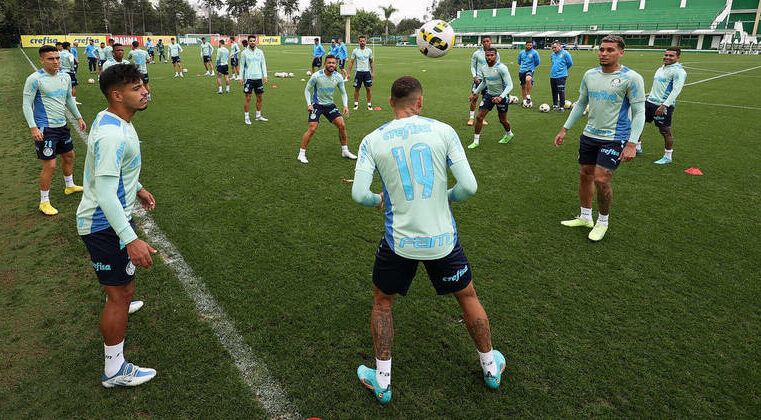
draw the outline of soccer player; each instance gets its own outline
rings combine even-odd
[[[132,216],[135,200],[139,198],[144,208],[149,211],[155,209],[155,198],[138,182],[142,164],[139,139],[132,122],[135,113],[148,107],[147,91],[142,84],[142,74],[135,65],[118,65],[104,70],[100,82],[100,87],[108,102],[108,107],[96,116],[88,138],[88,148],[84,171],[86,181],[83,196],[77,211],[77,229],[89,253],[97,277],[108,297],[102,312],[100,327],[104,341],[105,363],[101,384],[108,389],[117,386],[136,386],[149,381],[156,375],[156,370],[139,367],[125,360],[123,349],[127,325],[127,317],[135,288],[135,266],[151,267],[152,263],[151,253],[156,252],[151,246],[138,238]]]
[[[106,60],[106,52],[105,43],[101,42],[99,47],[97,51],[98,57],[98,78],[99,80],[101,73],[102,75],[102,67]]]
[[[681,49],[677,47],[670,47],[665,50],[663,60],[664,64],[656,71],[651,91],[645,104],[646,122],[653,122],[664,138],[665,144],[665,152],[662,158],[653,163],[657,164],[667,164],[672,162],[674,137],[671,130],[671,126],[676,100],[684,86],[687,75],[685,70],[678,62],[681,55]],[[642,153],[640,142],[637,146],[637,152]]]
[[[78,41],[75,41],[71,43],[70,51],[73,56],[74,56],[75,62],[74,68],[75,72],[75,74],[78,70],[79,61],[78,56],[78,45],[79,45]]]
[[[230,54],[229,50],[225,47],[225,43],[224,39],[220,39],[218,49],[217,48],[216,64],[218,88],[218,94],[222,94],[222,80],[224,75],[224,77],[226,88],[226,92],[230,94],[229,67],[228,63]]]
[[[115,43],[116,42],[112,39],[108,39],[108,45],[105,47],[104,52],[104,60],[107,60],[113,57],[113,47]]]
[[[306,148],[315,132],[319,123],[320,116],[323,115],[338,128],[338,135],[341,146],[341,156],[350,159],[357,159],[356,155],[352,154],[348,149],[346,128],[343,116],[338,110],[333,101],[334,92],[337,86],[341,95],[343,106],[343,114],[348,117],[349,113],[348,106],[348,99],[345,89],[343,78],[335,72],[337,65],[337,57],[328,54],[325,58],[325,68],[313,74],[307,83],[304,92],[308,108],[308,129],[303,136],[299,153],[296,159],[305,164],[309,163],[306,157]]]
[[[107,60],[103,65],[103,71],[104,71],[111,66],[118,64],[129,64],[130,62],[124,58],[124,49],[121,43],[115,43],[112,48],[113,48],[113,57]]]
[[[558,41],[554,41],[551,47],[553,52],[551,55],[551,65],[550,78],[553,101],[553,110],[560,112],[564,112],[566,99],[565,94],[565,87],[568,75],[568,71],[573,65],[573,61],[570,53],[563,49]]]
[[[339,68],[344,79],[344,81],[348,81],[348,75],[345,69],[345,64],[348,57],[348,53],[347,48],[345,44],[340,37],[338,40],[339,49],[337,57],[338,58]]]
[[[147,67],[147,64],[150,60],[149,53],[142,49],[140,49],[138,41],[132,41],[132,47],[133,47],[128,56],[128,58],[133,60],[134,64],[136,65],[143,76],[142,78],[143,84],[148,93],[147,97],[150,102],[151,98],[151,91],[149,83],[149,79]]]
[[[210,43],[206,41],[205,37],[201,37],[201,46],[200,48],[203,64],[206,69],[205,75],[209,75],[214,76],[214,71],[211,62],[211,56],[213,52],[213,47]]]
[[[266,60],[261,49],[257,48],[259,38],[255,35],[248,35],[247,48],[241,52],[239,78],[240,84],[244,86],[245,101],[244,102],[244,122],[248,125],[252,124],[249,115],[251,95],[252,91],[256,96],[256,121],[268,121],[261,113],[264,89],[264,84],[268,83],[267,73]]]
[[[170,40],[170,44],[167,46],[169,54],[171,58],[175,72],[174,77],[179,77],[184,78],[183,71],[180,56],[180,54],[183,50],[181,46],[175,42],[175,38],[171,36]]]
[[[498,113],[499,119],[505,130],[505,135],[498,142],[505,145],[515,136],[511,130],[511,124],[506,118],[509,102],[509,94],[513,87],[513,85],[509,71],[506,65],[498,61],[496,48],[490,47],[485,52],[486,67],[481,69],[479,74],[482,78],[478,86],[474,89],[469,99],[471,103],[477,99],[479,94],[483,92],[483,96],[480,105],[479,113],[476,120],[475,128],[474,141],[467,147],[472,149],[479,147],[480,135],[485,117],[496,104]]]
[[[351,197],[362,205],[385,209],[387,223],[384,234],[377,249],[372,278],[374,285],[372,314],[370,321],[376,360],[376,370],[360,365],[357,370],[359,380],[382,404],[391,401],[391,370],[393,335],[392,305],[396,294],[405,296],[417,271],[418,263],[422,261],[438,295],[454,294],[463,311],[465,324],[478,352],[486,386],[498,389],[506,363],[504,356],[493,348],[488,317],[478,299],[472,281],[471,267],[459,241],[456,227],[449,203],[463,201],[476,193],[477,183],[455,130],[447,124],[420,116],[423,103],[422,85],[412,76],[404,76],[393,82],[390,101],[395,119],[366,136],[361,143]],[[375,194],[369,190],[376,170],[383,183],[383,193]],[[452,171],[457,183],[448,190],[447,169]]]
[[[71,45],[69,42],[62,42],[62,50],[59,51],[60,61],[60,67],[61,71],[65,72],[69,75],[71,82],[71,92],[74,100],[77,105],[80,105],[76,98],[77,94],[76,92],[78,83],[76,76],[76,59],[70,51]]]
[[[482,73],[487,64],[485,57],[485,51],[491,48],[491,37],[485,34],[482,38],[482,47],[474,52],[471,57],[470,71],[473,79],[472,86],[472,90],[476,89],[482,81]],[[474,123],[475,110],[477,105],[477,98],[470,102],[470,110],[469,119],[467,123],[468,126],[472,126]],[[497,63],[502,62],[498,52],[496,57]],[[488,122],[484,120],[482,125],[488,125]]]
[[[320,43],[318,37],[314,38],[313,52],[313,56],[312,67],[311,72],[313,73],[322,66],[322,58],[325,54],[325,50]]]
[[[593,228],[587,237],[593,242],[602,240],[608,228],[612,194],[611,178],[620,163],[632,160],[636,155],[636,145],[645,124],[645,99],[643,79],[638,73],[620,64],[620,60],[625,51],[625,43],[622,37],[611,35],[602,39],[598,54],[600,67],[588,70],[583,76],[578,103],[570,113],[566,122],[554,140],[555,146],[561,146],[569,129],[578,121],[589,103],[588,120],[581,136],[578,157],[580,167],[579,195],[581,203],[581,214],[574,219],[560,222],[564,226]],[[597,192],[598,210],[599,214],[596,225],[592,220],[592,204],[595,188]]]
[[[149,36],[147,39],[144,45],[147,51],[149,57],[148,62],[150,63],[154,63],[154,46]]]
[[[74,146],[66,120],[65,112],[67,108],[78,120],[79,127],[83,132],[87,128],[72,96],[70,76],[66,73],[60,71],[60,56],[55,46],[46,45],[39,48],[39,53],[42,69],[34,72],[26,80],[23,92],[23,112],[31,132],[38,158],[42,161],[42,169],[40,175],[40,201],[39,210],[46,215],[55,215],[59,213],[50,203],[49,194],[52,175],[56,166],[56,156],[61,155],[66,195],[82,191],[82,187],[74,184],[73,178]]]
[[[94,39],[90,39],[88,44],[85,48],[85,53],[88,59],[88,67],[90,74],[96,73],[98,69],[98,60],[97,47],[94,43]]]
[[[339,46],[336,42],[336,40],[331,40],[331,45],[329,49],[329,54],[331,54],[337,57],[338,59],[339,53]]]
[[[359,47],[354,49],[351,55],[351,59],[348,72],[351,74],[352,69],[356,62],[356,71],[353,84],[354,88],[354,110],[358,110],[358,103],[360,87],[364,84],[366,92],[368,110],[372,110],[372,96],[371,89],[374,76],[374,63],[372,50],[366,46],[366,36],[359,36]]]
[[[531,93],[534,82],[534,72],[536,71],[536,67],[540,65],[540,57],[537,51],[533,47],[533,41],[527,41],[525,45],[525,50],[521,51],[518,56],[519,74],[519,79],[522,87],[523,107],[529,107],[533,106],[531,98]]]
[[[159,39],[156,45],[156,49],[158,50],[159,56],[158,61],[160,62],[163,60],[164,63],[167,63],[167,58],[165,54],[165,45],[162,40],[163,39]]]
[[[229,37],[230,43],[230,62],[232,77],[233,80],[237,80],[238,78],[239,69],[240,47],[237,43],[234,36]]]

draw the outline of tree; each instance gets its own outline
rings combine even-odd
[[[385,7],[380,7],[383,11],[384,16],[385,20],[385,37],[387,41],[388,39],[389,27],[388,29],[390,17],[394,12],[398,11],[398,9],[394,8],[393,5],[389,5]]]
[[[418,28],[422,27],[423,23],[419,20],[415,18],[404,18],[396,25],[395,32],[396,35],[408,35],[414,33]]]

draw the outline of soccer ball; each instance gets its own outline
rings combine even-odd
[[[519,99],[517,96],[511,95],[510,95],[509,99],[509,103],[512,104],[518,104],[520,100]]]
[[[188,69],[187,68],[183,68],[183,73],[187,73],[188,71]]]
[[[541,104],[539,107],[539,111],[545,113],[550,111],[550,106],[547,104]]]
[[[288,73],[288,77],[294,77],[294,73]]]
[[[570,109],[573,105],[572,101],[566,100],[564,104],[564,108],[566,109]]]
[[[91,78],[89,80],[88,78],[88,83],[90,84],[94,84],[95,82],[95,80]]]
[[[434,58],[441,57],[448,53],[451,49],[455,40],[455,36],[453,28],[447,22],[440,20],[434,20],[424,24],[422,27],[417,30],[416,37],[416,41],[418,49],[423,55]]]
[[[533,102],[527,99],[524,99],[522,103],[522,106],[525,108],[529,108],[533,107]]]
[[[309,76],[313,75],[312,74],[312,72],[310,71],[306,71],[306,75]]]

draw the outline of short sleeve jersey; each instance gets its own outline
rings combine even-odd
[[[228,65],[230,53],[228,49],[224,46],[220,46],[217,50],[216,60],[216,64],[217,66]]]
[[[105,110],[97,114],[92,126],[88,139],[87,153],[84,164],[83,189],[83,195],[77,211],[77,226],[79,235],[85,235],[107,229],[110,225],[98,203],[95,194],[95,184],[98,176],[111,176],[119,178],[117,194],[127,219],[130,220],[136,197],[139,176],[141,168],[141,156],[139,139],[132,123],[124,121],[116,115]]]
[[[677,95],[673,98],[669,98],[673,91],[680,92],[684,85],[687,77],[687,73],[679,62],[674,64],[661,66],[656,72],[651,91],[647,99],[648,101],[657,105],[664,105],[668,107],[673,105]]]
[[[104,53],[102,59],[107,60],[111,58],[113,58],[113,47],[111,46],[106,46],[104,49]]]
[[[590,110],[588,114],[588,121],[583,133],[590,137],[603,140],[628,141],[631,133],[631,104],[645,101],[644,83],[641,75],[624,66],[620,70],[610,73],[604,73],[600,67],[588,70],[581,81],[580,96],[588,96]]]
[[[168,46],[169,55],[172,57],[178,57],[179,55],[182,51],[182,47],[178,44],[177,43],[173,44],[170,43]]]
[[[306,85],[306,92],[313,92],[311,96],[307,99],[307,105],[312,105],[316,104],[323,105],[327,105],[334,104],[334,93],[337,87],[345,96],[345,90],[343,77],[336,71],[329,76],[325,74],[324,70],[319,70],[312,75]]]
[[[97,58],[98,54],[97,55],[97,50],[98,48],[93,44],[88,44],[85,49],[85,52],[88,58]]]
[[[356,71],[370,71],[370,62],[373,58],[373,54],[371,49],[367,47],[363,49],[359,48],[355,48],[352,52],[351,58],[354,60],[356,59]]]
[[[212,45],[208,42],[201,44],[201,54],[204,56],[211,56],[213,49]]]
[[[66,125],[66,119],[65,115],[67,103],[71,95],[71,77],[63,71],[52,75],[40,69],[29,76],[26,80],[23,92],[23,110],[29,127],[36,127],[40,128],[49,127],[54,128]],[[72,111],[77,119],[82,117],[74,104]]]
[[[73,54],[65,49],[59,52],[61,70],[67,72],[72,73],[74,72],[75,62],[74,63],[75,58]]]
[[[133,60],[133,63],[138,66],[139,71],[144,74],[148,74],[147,66],[147,62],[149,58],[149,55],[147,51],[140,49],[132,49],[129,54],[128,57]]]
[[[485,52],[482,47],[473,53],[471,57],[471,71],[472,77],[482,77],[479,75],[483,74],[483,71],[488,65],[485,58]],[[497,63],[500,63],[501,61],[499,53],[497,53]]]
[[[104,48],[99,48],[101,47],[97,48],[97,58],[100,60],[106,60],[106,49]]]
[[[232,57],[233,58],[237,58],[239,57],[240,49],[239,45],[236,43],[232,43],[230,49],[230,53]]]
[[[427,260],[442,258],[451,252],[457,239],[456,225],[449,206],[447,191],[448,185],[448,167],[458,162],[468,160],[458,136],[452,127],[439,121],[418,116],[392,120],[366,136],[361,143],[355,170],[373,174],[376,170],[382,179],[385,204],[385,239],[397,255],[410,259]]]

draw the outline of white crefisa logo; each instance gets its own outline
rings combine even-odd
[[[131,261],[129,261],[126,267],[126,271],[127,275],[131,276],[134,275],[135,271],[135,267]]]
[[[52,156],[53,154],[53,149],[49,147],[45,147],[43,150],[43,155],[47,157]]]

